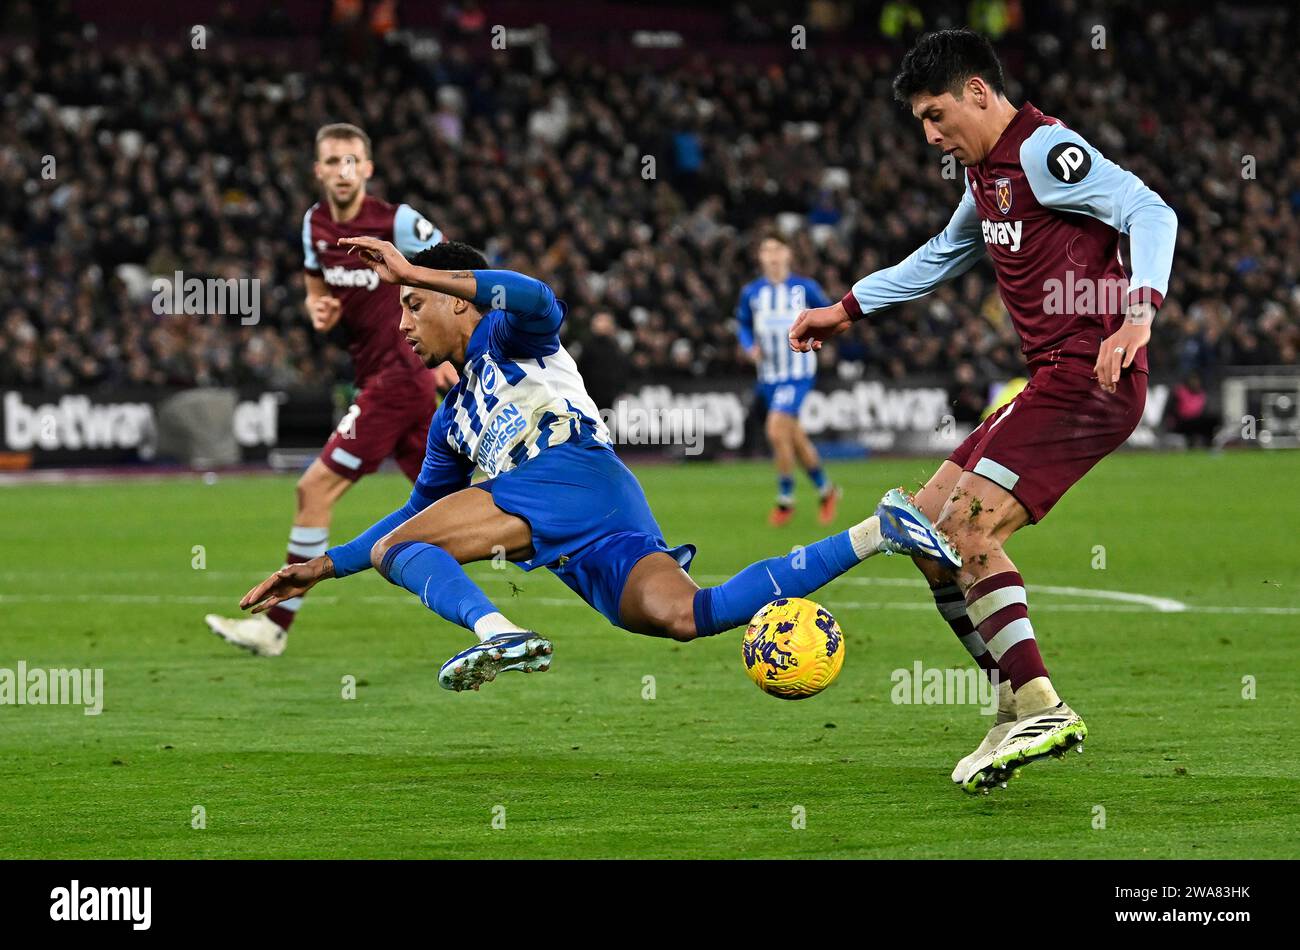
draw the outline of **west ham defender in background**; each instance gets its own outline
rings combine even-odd
[[[1146,347],[1151,322],[1167,288],[1177,229],[1176,215],[1140,179],[1106,159],[1079,134],[1026,102],[1018,108],[1006,99],[1001,64],[987,40],[967,29],[926,34],[904,58],[894,92],[921,122],[926,140],[967,168],[962,198],[947,227],[904,261],[860,279],[838,305],[803,312],[790,334],[791,347],[805,353],[870,313],[923,295],[970,268],[987,251],[1004,301],[1021,339],[1031,381],[1017,397],[990,417],[945,461],[916,497],[917,506],[955,543],[964,566],[953,572],[917,561],[930,582],[939,611],[981,666],[1003,684],[999,721],[976,750],[958,763],[952,779],[971,792],[1005,782],[1018,765],[1082,742],[1088,730],[1079,716],[1061,701],[1047,675],[1028,616],[1024,582],[1003,548],[1013,532],[1040,521],[1075,481],[1127,439],[1142,417],[1147,385]],[[1131,278],[1118,257],[1120,233],[1130,235]]]
[[[740,342],[758,366],[756,396],[767,409],[766,429],[778,475],[778,495],[769,521],[777,527],[789,521],[794,512],[794,468],[796,460],[807,473],[820,494],[819,519],[824,525],[833,521],[840,491],[826,477],[816,450],[797,418],[802,402],[815,383],[816,355],[792,351],[788,344],[789,331],[797,314],[808,306],[821,307],[831,303],[815,280],[791,273],[791,251],[784,238],[775,232],[763,236],[757,251],[763,276],[742,287],[736,313]]]
[[[457,375],[447,363],[431,372],[408,346],[399,328],[401,307],[395,287],[380,282],[374,272],[336,244],[340,236],[362,234],[389,240],[410,254],[441,242],[441,232],[407,204],[393,205],[365,193],[374,169],[369,137],[359,127],[342,123],[323,126],[317,133],[314,171],[326,198],[306,211],[302,227],[307,312],[316,331],[327,333],[341,321],[345,328],[359,394],[320,454],[297,483],[297,507],[288,545],[287,564],[305,562],[325,552],[333,505],[358,478],[375,471],[389,455],[413,482],[420,472],[427,433],[438,402],[438,388],[453,385]],[[204,618],[210,628],[228,641],[262,655],[278,655],[285,649],[288,632],[302,601],[298,597],[280,604],[268,613],[249,619],[232,619],[210,614]]]

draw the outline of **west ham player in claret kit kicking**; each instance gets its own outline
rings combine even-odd
[[[322,127],[316,135],[315,176],[323,188],[325,201],[314,204],[303,217],[302,230],[307,310],[314,329],[325,334],[342,322],[360,393],[316,459],[297,483],[297,505],[286,557],[287,564],[306,562],[326,550],[333,506],[358,478],[374,471],[391,455],[408,478],[415,480],[423,463],[425,438],[438,401],[438,386],[449,387],[457,379],[450,365],[431,371],[411,351],[399,331],[400,305],[395,288],[380,282],[371,268],[361,265],[336,243],[343,234],[361,234],[390,239],[410,254],[442,241],[441,232],[407,204],[392,205],[366,193],[366,184],[374,172],[370,140],[361,128],[340,122]],[[302,600],[283,601],[264,616],[246,618],[204,617],[210,629],[228,641],[262,656],[281,654]]]
[[[819,521],[826,525],[833,521],[841,490],[829,481],[822,467],[819,455],[799,421],[799,409],[816,379],[816,355],[791,351],[787,336],[796,316],[809,305],[822,306],[831,303],[820,286],[812,279],[791,273],[791,249],[782,235],[772,231],[760,240],[757,254],[763,276],[744,286],[740,293],[736,313],[740,343],[758,366],[756,396],[767,409],[766,431],[773,453],[778,479],[777,501],[768,519],[773,526],[785,525],[794,513],[794,467],[797,460],[819,492]]]
[[[923,295],[969,269],[987,251],[1003,301],[1021,338],[1031,380],[1023,391],[973,431],[916,495],[915,503],[956,548],[963,565],[956,570],[918,559],[940,612],[977,662],[1000,687],[999,719],[976,750],[956,764],[952,780],[973,793],[1006,783],[1018,766],[1081,743],[1088,731],[1082,719],[1058,697],[1042,660],[1028,614],[1024,582],[1003,546],[1020,527],[1039,522],[1074,483],[1127,439],[1143,416],[1147,384],[1146,346],[1152,320],[1167,288],[1178,225],[1173,211],[1138,178],[1105,158],[1079,134],[1027,102],[1017,108],[1005,98],[1002,67],[988,40],[967,29],[925,34],[903,59],[894,94],[920,121],[927,141],[966,166],[965,184],[959,205],[945,229],[900,263],[861,278],[838,304],[801,313],[790,335],[791,348],[806,352],[876,311]],[[1120,233],[1130,235],[1131,278],[1118,257]]]
[[[958,568],[960,562],[927,520],[896,488],[886,494],[875,514],[849,529],[782,556],[759,561],[718,586],[700,589],[686,572],[695,553],[693,545],[668,546],[635,477],[616,456],[607,430],[558,334],[567,309],[545,283],[513,272],[488,269],[481,253],[459,242],[443,243],[406,259],[392,244],[368,236],[340,242],[358,248],[385,282],[401,284],[402,330],[413,351],[430,366],[449,359],[462,375],[439,408],[429,432],[423,468],[406,503],[357,537],[307,562],[284,567],[246,594],[240,605],[259,613],[301,596],[322,579],[356,574],[373,566],[391,583],[409,590],[436,614],[473,632],[481,641],[443,663],[437,680],[447,690],[477,689],[504,670],[535,671],[549,668],[553,647],[550,639],[512,624],[464,572],[461,564],[490,559],[500,552],[527,570],[546,566],[613,625],[634,632],[686,641],[740,627],[773,598],[805,596],[877,553],[904,553]],[[471,473],[477,466],[488,478],[470,486]]]

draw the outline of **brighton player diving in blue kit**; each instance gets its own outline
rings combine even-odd
[[[433,417],[421,472],[406,503],[355,538],[305,563],[285,566],[246,594],[240,608],[261,612],[307,591],[319,581],[375,568],[391,583],[409,590],[437,615],[474,633],[480,641],[444,662],[437,680],[447,690],[477,689],[504,670],[547,670],[553,649],[550,639],[511,623],[460,566],[503,555],[528,571],[544,565],[613,625],[634,632],[686,641],[743,626],[761,606],[780,597],[804,597],[878,552],[930,557],[953,569],[961,563],[949,545],[900,489],[890,490],[872,516],[848,529],[785,555],[756,562],[718,586],[701,588],[687,574],[695,547],[667,544],[637,480],[614,452],[611,437],[559,337],[567,308],[544,282],[513,272],[489,269],[481,253],[460,242],[441,243],[406,259],[390,241],[356,236],[338,243],[357,248],[382,281],[400,285],[401,332],[418,357],[431,367],[449,359],[461,375]],[[471,486],[475,468],[488,477]]]

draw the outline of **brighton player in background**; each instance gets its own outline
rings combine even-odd
[[[1103,157],[1083,136],[1026,102],[1018,108],[1006,99],[1001,64],[988,41],[970,30],[948,30],[924,35],[904,57],[894,93],[917,117],[928,142],[967,169],[961,201],[945,229],[899,264],[863,277],[839,303],[801,313],[789,336],[792,348],[806,353],[876,311],[926,294],[989,255],[1006,308],[1020,337],[1031,380],[1023,391],[974,430],[917,494],[915,502],[956,547],[964,566],[954,571],[918,561],[932,588],[939,611],[978,662],[1000,686],[999,721],[976,750],[959,762],[951,777],[970,792],[1005,783],[1017,766],[1077,744],[1088,734],[1084,722],[1057,695],[1041,657],[1028,614],[1024,582],[1003,546],[1020,527],[1039,522],[1074,483],[1128,438],[1142,417],[1147,387],[1146,347],[1153,318],[1167,288],[1178,226],[1174,212],[1137,177]],[[1119,256],[1120,234],[1130,235],[1132,276],[1127,276]]]
[[[763,276],[742,287],[736,312],[740,343],[758,366],[756,397],[767,410],[766,431],[778,476],[777,500],[768,520],[776,527],[788,523],[794,512],[794,470],[796,461],[807,473],[819,493],[819,521],[825,525],[833,522],[840,490],[827,479],[817,451],[799,421],[799,408],[816,381],[816,354],[792,351],[788,344],[789,331],[797,314],[806,308],[826,306],[830,301],[815,280],[791,273],[791,251],[784,237],[773,231],[760,240],[757,256]]]
[[[511,623],[466,574],[460,565],[504,556],[530,570],[544,565],[612,624],[633,632],[688,641],[741,626],[773,598],[805,596],[878,552],[932,557],[953,568],[961,562],[898,488],[888,492],[875,514],[850,528],[786,555],[756,562],[719,586],[700,589],[686,572],[696,551],[692,545],[668,547],[638,482],[613,451],[611,437],[559,337],[566,309],[546,284],[511,271],[488,270],[481,253],[459,242],[443,243],[406,260],[393,244],[366,236],[341,241],[357,248],[385,282],[401,284],[402,329],[412,350],[431,365],[449,358],[462,374],[434,417],[421,473],[406,503],[354,539],[304,563],[284,567],[246,594],[239,606],[261,612],[302,595],[321,579],[346,576],[374,567],[389,581],[414,593],[425,607],[473,632],[481,641],[452,657],[440,668],[439,684],[450,690],[476,689],[504,670],[543,671],[551,664],[551,641]],[[488,477],[471,487],[471,473],[476,467]]]
[[[386,457],[393,456],[399,467],[413,482],[423,461],[425,437],[438,402],[438,390],[456,382],[455,371],[446,364],[431,372],[409,349],[399,329],[401,307],[395,288],[380,282],[373,271],[339,248],[336,239],[345,234],[362,234],[389,239],[411,254],[442,241],[442,232],[408,205],[392,205],[366,193],[366,183],[374,174],[370,138],[357,126],[340,123],[323,126],[316,135],[314,173],[324,192],[324,201],[313,205],[303,217],[302,228],[307,312],[316,331],[327,334],[340,322],[345,329],[359,394],[316,460],[312,462],[297,484],[297,505],[286,556],[287,564],[305,562],[325,551],[334,503],[362,476],[375,471]],[[230,642],[260,655],[280,655],[302,600],[287,600],[264,616],[228,619],[211,613],[205,619],[210,629]]]

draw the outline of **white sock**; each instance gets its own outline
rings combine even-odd
[[[1044,676],[1039,676],[1023,684],[1015,694],[1015,701],[1017,713],[1022,716],[1047,710],[1056,707],[1061,701],[1049,679]]]
[[[525,630],[509,621],[505,616],[498,612],[494,612],[483,616],[474,624],[474,632],[482,642],[500,633],[525,632]]]
[[[328,546],[328,528],[304,526],[294,524],[291,529],[288,547],[288,553],[308,560],[323,555]]]
[[[1013,721],[1017,718],[1015,694],[1011,688],[1009,679],[1000,679],[998,686],[998,705],[996,719],[997,723]]]
[[[879,518],[874,515],[848,529],[855,554],[860,560],[864,560],[879,552],[883,538],[881,532]]]

